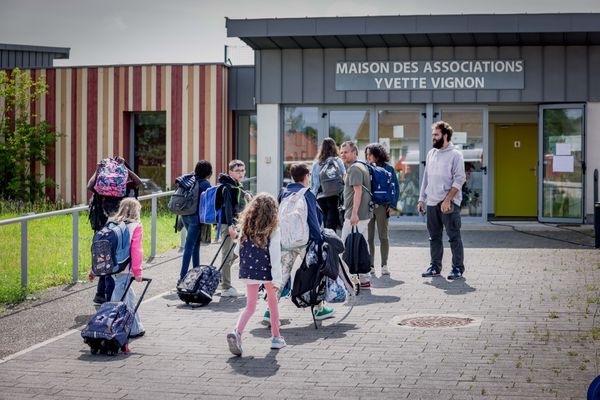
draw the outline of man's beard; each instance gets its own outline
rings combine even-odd
[[[441,149],[443,146],[444,142],[443,137],[438,140],[433,139],[433,147],[437,149]]]

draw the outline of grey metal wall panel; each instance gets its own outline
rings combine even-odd
[[[521,59],[521,54],[520,47],[511,47],[506,46],[498,48],[498,59]],[[521,90],[499,90],[498,101],[503,102],[519,102],[521,97]]]
[[[543,48],[540,46],[527,46],[522,48],[522,57],[524,61],[525,75],[525,87],[521,94],[521,100],[527,102],[537,102],[542,100],[543,96]]]
[[[363,48],[350,48],[346,50],[346,61],[367,61],[367,49]],[[346,103],[367,103],[367,91],[348,91],[346,95]]]
[[[544,47],[543,56],[544,80],[544,91],[543,100],[547,102],[558,102],[565,101],[565,78],[566,74],[565,67],[565,48],[562,46],[549,46]]]
[[[600,64],[600,46],[589,46],[588,51],[589,62],[588,60],[589,82],[588,87],[589,101],[600,101],[600,75],[598,72]]]
[[[262,66],[261,71],[261,91],[263,103],[270,104],[281,103],[282,97],[282,54],[280,50],[263,50],[261,53],[261,62]]]
[[[261,88],[262,86],[262,51],[255,51],[254,54],[256,72],[255,73],[255,97],[257,103],[267,103],[263,100],[263,96]]]
[[[303,69],[302,73],[303,91],[303,98],[305,103],[319,104],[324,102],[324,71],[323,67],[324,61],[323,50],[319,49],[307,49],[303,51]]]
[[[428,90],[421,90],[419,91],[410,91],[410,102],[415,103],[429,103],[433,101],[433,95],[432,91]],[[432,47],[412,47],[411,50],[411,60],[428,60],[432,59]]]
[[[390,48],[388,52],[389,54],[389,59],[393,61],[402,61],[411,59],[410,49],[407,47],[398,47],[394,48]],[[389,103],[410,103],[410,91],[389,91]]]
[[[324,83],[325,103],[331,104],[332,103],[346,103],[346,96],[344,91],[335,91],[335,68],[336,62],[341,62],[345,61],[345,49],[333,49],[324,51]]]
[[[367,48],[367,59],[370,61],[386,61],[389,59],[388,54],[388,48]],[[389,91],[367,91],[367,103],[373,104],[376,103],[389,103]]]
[[[303,76],[302,71],[303,67],[302,54],[302,50],[287,50],[282,50],[282,103],[303,103],[302,93],[303,95]]]
[[[566,50],[566,101],[580,101],[587,98],[587,82],[588,78],[587,61],[587,48],[584,46],[568,46]]]
[[[255,87],[254,79],[255,77],[255,67],[242,67],[237,70],[237,86],[236,101],[238,110],[251,110],[255,109],[254,99]]]

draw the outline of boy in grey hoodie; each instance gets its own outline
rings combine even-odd
[[[449,238],[452,255],[452,270],[447,279],[453,280],[462,278],[464,271],[464,253],[460,230],[461,225],[460,208],[462,197],[462,186],[466,179],[463,155],[450,141],[452,136],[453,130],[449,124],[443,121],[438,121],[432,125],[432,141],[433,147],[427,155],[426,166],[421,187],[418,208],[419,213],[424,213],[426,203],[427,226],[430,239],[430,248],[431,262],[423,277],[432,277],[439,276],[441,272],[443,252],[442,231],[444,227]]]

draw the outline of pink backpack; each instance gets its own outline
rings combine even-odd
[[[124,197],[126,193],[126,187],[128,176],[127,168],[124,163],[111,158],[106,158],[101,161],[100,166],[97,171],[94,189],[100,195],[110,197]]]

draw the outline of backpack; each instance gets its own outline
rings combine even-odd
[[[317,325],[314,311],[314,307],[320,303],[325,299],[325,277],[321,271],[322,256],[318,255],[319,262],[313,264],[307,262],[307,255],[314,250],[308,249],[304,257],[301,265],[297,270],[294,277],[291,293],[291,301],[299,308],[305,308],[310,307],[315,327],[317,330]],[[316,246],[318,254],[321,250],[320,246]]]
[[[352,232],[345,238],[345,250],[343,254],[343,261],[346,263],[351,274],[365,274],[370,272],[370,264],[371,266],[369,249],[366,241],[363,235],[359,232],[357,227],[353,225]]]
[[[124,197],[126,194],[126,187],[128,176],[127,168],[122,161],[118,161],[112,158],[107,158],[102,160],[96,174],[96,179],[94,187],[95,192],[102,196],[113,197]]]
[[[92,271],[95,276],[101,276],[115,274],[123,271],[129,263],[130,259],[130,237],[129,230],[125,222],[118,223],[110,220],[102,229],[94,234],[91,248],[92,256]]]
[[[279,209],[279,216],[281,235],[281,247],[284,249],[292,249],[304,246],[308,243],[309,237],[308,214],[308,209],[305,194],[308,188],[304,188],[296,192],[291,194],[282,200]]]
[[[178,215],[191,215],[195,213],[198,207],[199,195],[199,185],[198,185],[194,174],[189,174],[178,177],[176,180],[176,185],[177,187],[175,192],[171,197],[167,206],[170,211]]]
[[[378,204],[391,204],[394,198],[395,192],[395,186],[392,181],[392,174],[384,168],[368,163],[362,161],[358,161],[367,167],[369,171],[371,182],[371,191],[366,190],[371,194],[373,203]]]
[[[343,176],[342,172],[334,157],[329,157],[320,168],[319,173],[319,177],[321,192],[323,197],[338,196],[343,189],[344,185]]]
[[[217,236],[220,236],[220,231],[222,216],[222,206],[217,210],[216,204],[218,192],[222,185],[223,184],[219,184],[210,187],[201,193],[199,204],[199,219],[201,224],[218,224]]]

